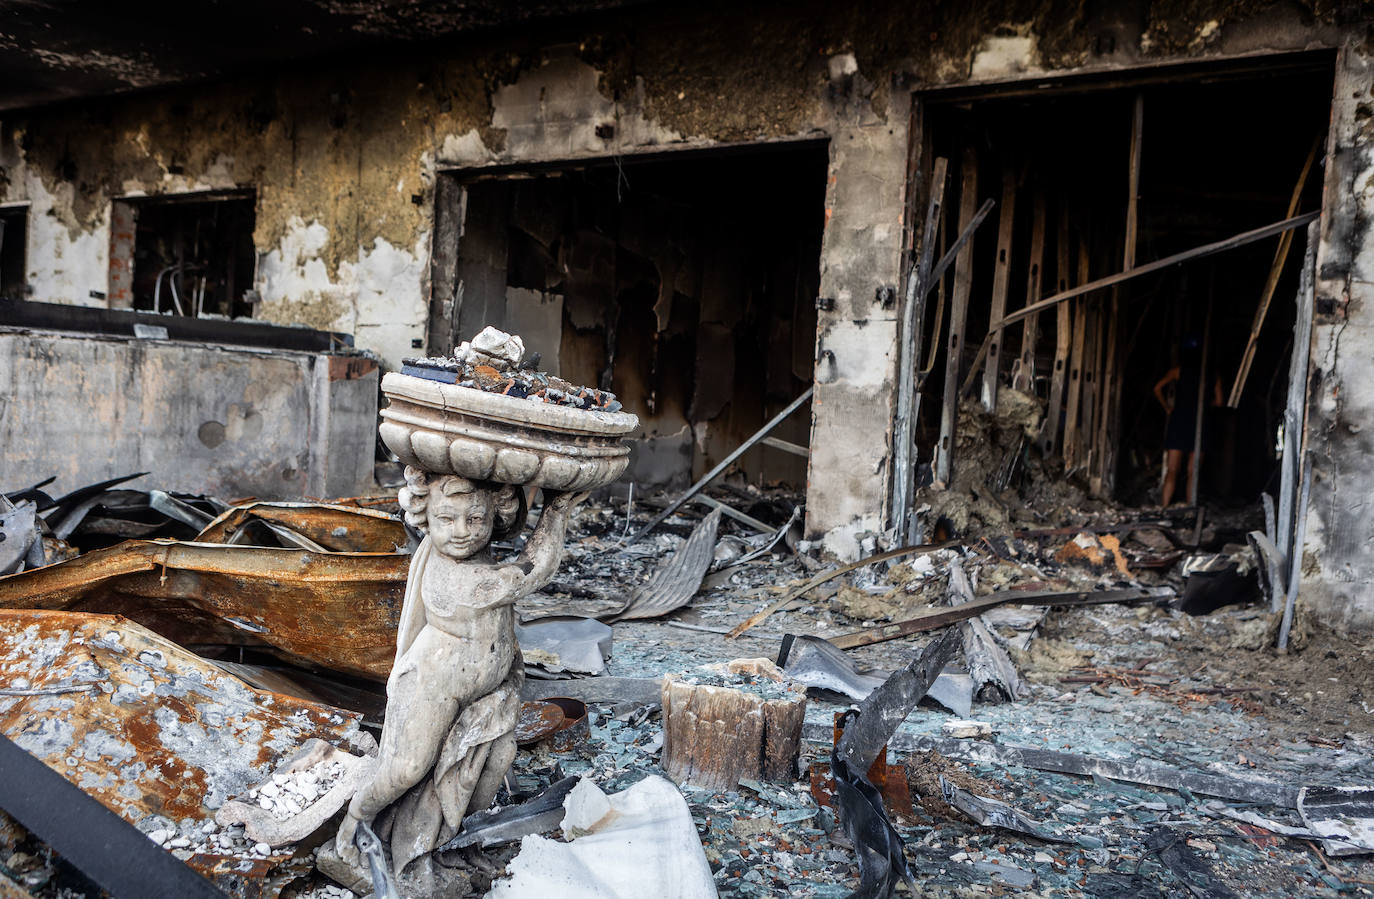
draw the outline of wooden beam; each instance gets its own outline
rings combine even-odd
[[[1043,456],[1050,457],[1059,448],[1060,422],[1072,339],[1072,311],[1068,303],[1057,306],[1055,361],[1051,379],[1048,415],[1040,434],[1040,446]],[[1061,201],[1056,236],[1056,292],[1067,290],[1070,285],[1070,232],[1068,211]]]
[[[990,411],[995,409],[999,382],[1000,356],[1004,334],[1001,322],[1005,314],[1011,260],[1016,192],[1016,178],[1009,165],[1003,172],[1002,203],[999,220],[998,240],[992,286],[989,333],[985,341],[987,356],[983,393],[983,406]]]
[[[1066,472],[1073,470],[1076,466],[1080,449],[1079,424],[1081,394],[1082,396],[1085,344],[1085,338],[1087,327],[1085,298],[1074,300],[1073,336],[1069,367],[1068,390],[1068,399],[1065,415],[1065,427],[1062,448]]]
[[[1293,241],[1294,231],[1285,231],[1280,237],[1279,244],[1258,305],[1247,342],[1227,404],[1229,408],[1237,408],[1252,364],[1259,336]],[[1291,218],[1295,213],[1321,142],[1320,133],[1310,148],[1291,196],[1286,215]]]
[[[630,545],[641,539],[696,495],[747,451],[757,444],[798,408],[811,399],[815,389],[813,385],[764,425],[681,495],[633,537],[628,540],[622,541],[622,545]]]
[[[1110,316],[1105,348],[1106,362],[1101,381],[1102,408],[1099,419],[1097,471],[1090,481],[1094,494],[1108,497],[1113,494],[1115,483],[1116,447],[1119,437],[1119,411],[1122,386],[1116,367],[1120,358],[1119,341],[1121,314],[1120,286],[1113,288],[1108,305]],[[1142,161],[1144,93],[1137,93],[1135,98],[1128,156],[1127,189],[1127,206],[1123,247],[1123,273],[1135,268],[1138,237],[1138,207],[1140,174]]]
[[[730,639],[735,639],[816,587],[847,573],[866,566],[911,555],[922,555],[961,545],[961,539],[952,539],[941,543],[906,546],[884,552],[822,572],[798,587],[788,592],[776,601],[743,621],[725,635]]]
[[[957,396],[958,379],[971,285],[973,262],[973,239],[966,241],[956,257],[949,330],[946,342],[946,358],[940,434],[936,449],[935,480],[948,485],[951,478],[952,458],[957,426]],[[961,233],[973,223],[977,202],[978,160],[975,148],[971,145],[965,148],[962,161],[959,225]]]
[[[930,196],[918,264],[909,275],[902,320],[897,412],[893,430],[893,488],[891,509],[892,519],[899,541],[904,542],[910,528],[910,518],[914,488],[914,436],[916,398],[915,379],[920,360],[926,290],[934,249],[936,229],[943,200],[946,178],[947,160],[938,157],[933,163]]]
[[[1028,262],[1025,301],[1027,307],[1033,306],[1042,296],[1041,280],[1045,239],[1046,215],[1046,203],[1043,189],[1037,187],[1034,198],[1030,254]],[[1022,341],[1018,363],[1013,380],[1013,385],[1016,389],[1030,392],[1034,392],[1035,360],[1039,334],[1039,313],[1033,313],[1023,317]]]
[[[1005,316],[1001,322],[1004,327],[1051,307],[1070,298],[1093,292],[1185,262],[1233,249],[1303,226],[1321,216],[1319,210],[1293,217],[1221,240],[1190,249],[1137,267],[1127,272],[1121,272],[1083,284]]]
[[[792,442],[772,437],[764,437],[759,442],[763,445],[805,458],[809,458],[810,453],[808,448]]]
[[[1048,591],[1038,592],[1003,590],[949,607],[937,607],[908,619],[829,638],[829,642],[841,649],[851,649],[945,627],[958,622],[968,620],[994,608],[1008,604],[1056,607],[1139,602],[1157,602],[1174,597],[1177,592],[1171,587],[1117,589],[1101,591]]]
[[[1130,271],[1135,267],[1138,237],[1138,207],[1140,174],[1142,158],[1143,138],[1144,93],[1137,93],[1135,97],[1128,162],[1127,208],[1125,228],[1123,271]],[[1292,216],[1294,210],[1290,210],[1288,218]]]
[[[1089,478],[1090,492],[1094,497],[1110,496],[1110,471],[1114,463],[1112,432],[1114,398],[1120,385],[1117,370],[1119,322],[1121,314],[1120,298],[1114,290],[1103,306],[1101,319],[1103,323],[1099,349],[1099,371],[1097,379],[1098,410],[1096,414],[1094,445],[1094,466]]]
[[[1080,454],[1079,460],[1082,467],[1091,472],[1095,459],[1097,418],[1101,359],[1100,348],[1102,333],[1102,319],[1104,312],[1100,298],[1094,297],[1087,301],[1085,348],[1085,358],[1083,374],[1083,395],[1081,407]],[[1084,253],[1091,263],[1091,248],[1085,248]]]

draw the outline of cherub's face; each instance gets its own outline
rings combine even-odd
[[[446,495],[436,490],[430,494],[427,510],[428,531],[432,543],[441,554],[457,560],[469,558],[484,547],[490,540],[494,523],[494,507],[488,492],[480,490],[469,493]]]

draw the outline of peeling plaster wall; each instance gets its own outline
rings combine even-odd
[[[176,341],[84,336],[0,328],[0,383],[10,385],[0,398],[1,483],[29,485],[56,475],[55,496],[97,481],[146,470],[151,477],[130,486],[219,496],[298,499],[303,496],[354,496],[371,489],[378,374],[375,362],[365,357],[207,346]]]
[[[1326,622],[1346,632],[1374,630],[1374,466],[1374,339],[1374,139],[1374,48],[1366,34],[1343,47],[1337,66],[1321,240],[1317,264],[1317,321],[1313,341],[1313,365],[1321,375],[1317,396],[1309,414],[1314,477],[1304,545],[1300,598]]]
[[[431,235],[436,171],[639,153],[751,141],[829,136],[831,149],[821,293],[837,302],[820,320],[816,348],[834,354],[816,391],[806,519],[810,535],[829,534],[828,548],[852,558],[864,532],[882,530],[885,518],[898,311],[876,308],[874,290],[899,280],[909,92],[915,88],[1259,52],[1336,46],[1333,8],[1313,3],[1205,0],[1201,2],[1063,5],[1044,0],[999,4],[936,2],[915,6],[893,1],[858,5],[709,3],[685,8],[643,7],[590,20],[449,39],[440,48],[374,54],[302,70],[63,105],[10,116],[0,124],[0,202],[31,202],[29,275],[35,299],[90,304],[108,290],[109,212],[112,198],[238,187],[256,191],[259,318],[346,331],[393,366],[428,340]]]

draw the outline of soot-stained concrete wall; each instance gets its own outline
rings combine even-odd
[[[378,371],[375,361],[364,357],[218,347],[175,341],[86,336],[0,328],[0,383],[9,385],[0,398],[0,444],[6,448],[0,470],[4,484],[20,486],[57,476],[51,491],[55,496],[98,481],[142,471],[150,474],[130,486],[213,495],[226,500],[252,495],[261,499],[356,496],[372,489]]]
[[[1351,37],[1341,51],[1337,65],[1325,187],[1322,237],[1317,260],[1317,320],[1313,340],[1313,364],[1319,374],[1318,389],[1310,414],[1313,482],[1302,564],[1301,598],[1324,620],[1345,631],[1374,631],[1374,432],[1374,206],[1374,47],[1367,33]]]
[[[698,4],[677,10],[648,7],[509,34],[480,34],[431,47],[202,85],[68,104],[10,116],[0,124],[0,202],[30,203],[28,277],[35,299],[97,305],[108,290],[111,201],[115,198],[234,188],[255,190],[258,317],[348,332],[391,365],[425,345],[430,315],[430,254],[437,171],[619,155],[752,141],[829,137],[830,159],[820,291],[836,303],[819,321],[816,350],[830,354],[814,400],[807,528],[843,557],[856,555],[861,535],[884,528],[898,313],[874,304],[875,289],[899,280],[911,89],[915,88],[1334,44],[1334,12],[1322,4],[1253,2],[1139,3],[1111,7],[1044,0],[984,4],[883,2],[848,5],[812,3]],[[457,298],[435,297],[437,309]]]

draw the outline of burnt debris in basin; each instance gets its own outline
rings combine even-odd
[[[538,353],[526,357],[523,340],[489,326],[469,342],[463,342],[449,357],[403,358],[402,374],[484,391],[581,409],[619,412],[623,407],[614,394],[593,388],[575,385],[556,376],[537,370],[540,360]]]

